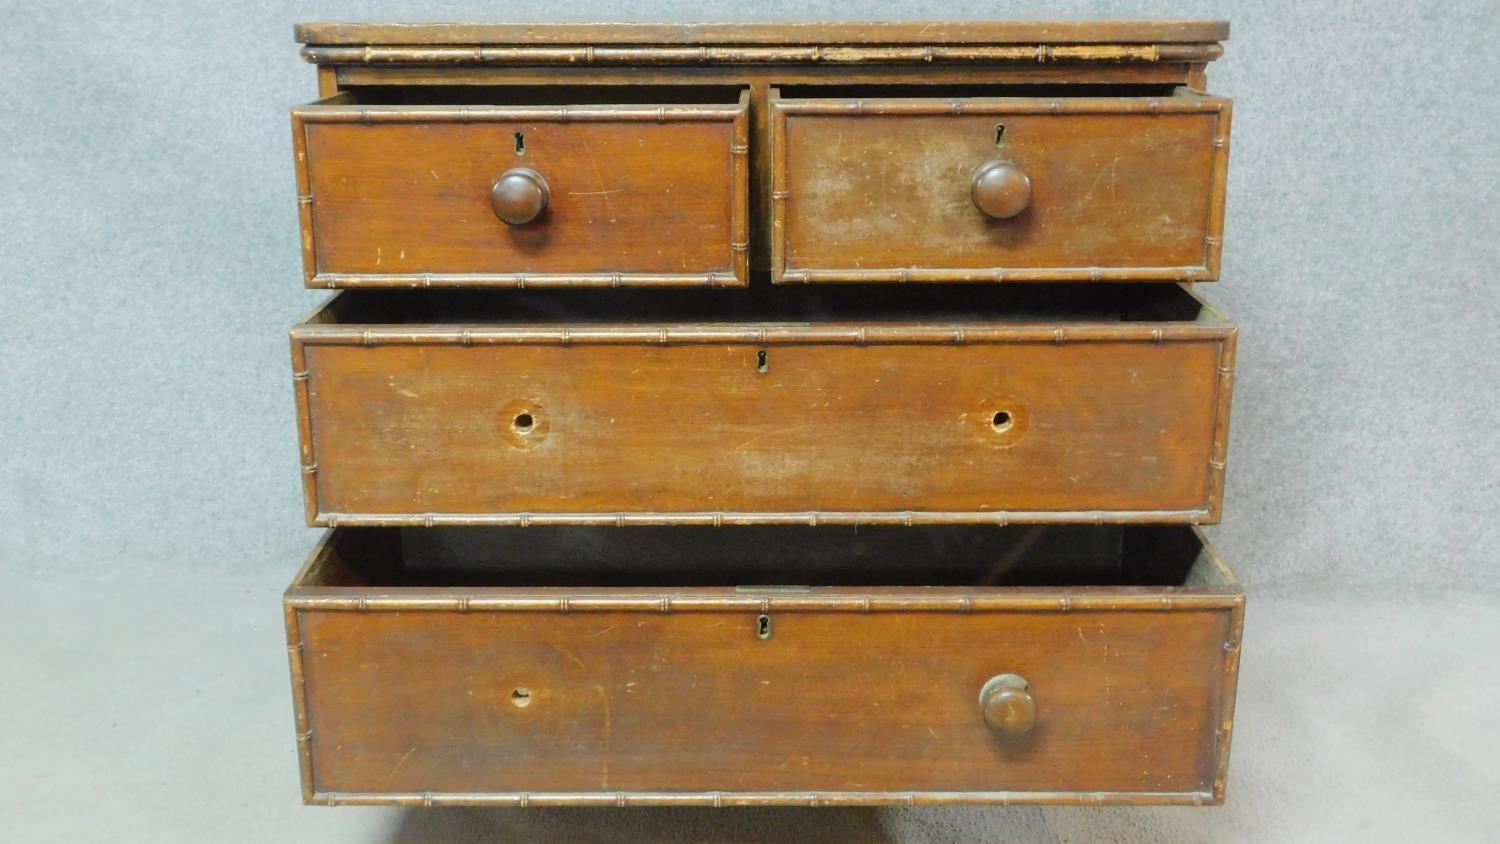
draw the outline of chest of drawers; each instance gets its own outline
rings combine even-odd
[[[291,112],[306,286],[340,290],[291,331],[307,523],[330,529],[284,597],[304,797],[312,803],[693,805],[1011,803],[1219,803],[1224,794],[1245,594],[1197,527],[1220,519],[1237,330],[1191,287],[1219,276],[1231,104],[1204,86],[1228,26],[1217,22],[582,25],[300,25],[304,56],[318,67],[320,98]]]

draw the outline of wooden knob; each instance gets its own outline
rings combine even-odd
[[[981,712],[988,727],[999,736],[1007,738],[1019,738],[1030,733],[1036,723],[1036,703],[1028,690],[1028,681],[1019,675],[1003,674],[992,678],[982,686],[979,698]]]
[[[537,171],[527,168],[514,168],[504,173],[492,186],[490,198],[494,213],[501,221],[514,226],[524,225],[536,219],[547,206],[550,196],[550,191],[546,181]]]
[[[1007,219],[1017,216],[1028,206],[1031,195],[1031,180],[1020,167],[1010,161],[996,161],[987,162],[974,173],[971,186],[971,197],[974,205],[982,213],[993,220]]]

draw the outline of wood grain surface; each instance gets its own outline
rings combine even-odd
[[[330,105],[309,105],[293,112],[294,133],[303,153],[307,284],[314,287],[375,286],[599,284],[736,285],[746,282],[748,238],[747,102],[725,105],[434,106],[366,105],[343,95]],[[506,225],[492,210],[489,191],[503,173],[524,166],[543,175],[552,193],[543,215],[525,225]]]
[[[1147,279],[1208,280],[1217,279],[1229,113],[1228,100],[1187,93],[1165,98],[1086,98],[772,99],[772,140],[776,144],[773,273],[777,281],[951,281]],[[990,220],[976,208],[970,194],[972,179],[982,165],[1009,161],[1030,176],[1030,205],[1011,219]]]
[[[399,571],[367,583],[359,557],[312,564],[287,593],[302,688],[312,800],[484,802],[531,793],[565,803],[592,795],[685,795],[687,801],[807,802],[821,792],[848,801],[898,802],[921,792],[959,794],[972,801],[1047,802],[1067,793],[1211,803],[1221,789],[1220,750],[1226,751],[1241,592],[1227,571],[1205,551],[1177,580],[1149,586],[1065,589],[816,587],[798,591],[494,588],[401,587]],[[1020,741],[998,738],[986,728],[977,703],[981,686],[1001,672],[1024,675],[1037,704],[1037,727]]]

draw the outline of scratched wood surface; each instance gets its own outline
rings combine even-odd
[[[351,524],[385,517],[487,519],[506,514],[595,516],[690,513],[758,514],[765,521],[805,520],[807,512],[914,514],[910,517],[990,521],[1048,512],[1213,521],[1223,477],[1213,467],[1221,457],[1232,324],[1135,321],[1083,323],[1007,322],[1002,311],[924,323],[680,322],[590,323],[611,306],[574,297],[531,301],[561,321],[521,324],[508,321],[428,325],[420,304],[404,315],[417,325],[340,323],[336,304],[294,331],[294,357],[301,362],[305,460],[310,468],[311,522]],[[665,317],[691,293],[626,299],[647,314],[658,301]],[[713,310],[699,295],[687,302]]]
[[[1000,98],[861,99],[818,96],[813,88],[814,99],[774,99],[770,110],[777,151],[775,227],[782,239],[773,277],[783,281],[946,281],[1147,279],[1210,280],[1217,278],[1229,105],[1226,100],[1189,94],[1162,98]],[[992,160],[1013,163],[1030,178],[1030,202],[1018,216],[995,221],[978,212],[969,192],[977,169]]]
[[[736,285],[745,283],[748,230],[747,105],[743,100],[725,105],[590,105],[446,106],[367,105],[347,93],[328,105],[310,105],[294,111],[294,136],[304,152],[306,272],[308,286],[333,287],[364,285],[421,286],[440,284],[515,286],[567,283],[596,284]],[[550,189],[550,200],[539,218],[525,225],[506,225],[490,208],[490,189],[504,172],[520,166],[542,174]]]
[[[1145,585],[1080,587],[1059,591],[999,587],[849,588],[821,582],[809,591],[747,593],[730,588],[668,589],[419,588],[402,586],[399,567],[372,577],[356,550],[325,566],[319,559],[287,592],[306,715],[309,800],[359,794],[364,801],[433,791],[456,803],[507,794],[689,793],[780,794],[786,803],[813,793],[990,793],[1023,803],[1028,792],[1176,795],[1181,802],[1216,800],[1227,704],[1241,595],[1228,572],[1205,552],[1187,568],[1167,565]],[[1003,672],[1024,675],[1037,702],[1037,727],[1021,740],[998,739],[986,726],[975,702],[986,679]],[[1168,557],[1169,550],[1130,538],[1123,545],[1141,557]],[[933,611],[939,601],[972,600],[970,612]],[[399,557],[391,539],[374,540],[374,556]],[[881,610],[863,613],[839,604],[863,599]],[[442,609],[458,597],[469,601],[467,613]],[[1067,612],[1050,596],[1067,595],[1074,603]],[[558,597],[571,599],[571,612],[555,611]],[[1168,609],[1156,599],[1175,592],[1178,600]],[[761,639],[759,618],[769,618],[770,636]],[[1127,567],[1162,561],[1126,558]],[[662,612],[663,598],[682,610]]]

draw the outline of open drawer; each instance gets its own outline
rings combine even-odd
[[[329,532],[286,593],[285,607],[305,800],[316,803],[690,805],[1005,803],[1218,803],[1225,787],[1244,601],[1242,589],[1194,527],[1033,526],[1004,528],[342,528]]]
[[[1072,281],[1127,280],[1206,281],[1219,277],[1231,102],[1184,88],[1137,86],[1052,87],[952,86],[810,86],[784,87],[772,98],[772,279],[781,283]]]
[[[748,271],[748,92],[734,87],[536,88],[415,86],[353,89],[292,111],[306,283],[309,287],[552,286],[736,286],[746,284]]]
[[[1188,291],[1175,285],[799,288],[758,285],[728,297],[693,291],[619,291],[602,299],[585,291],[539,291],[521,298],[489,295],[482,291],[366,291],[340,294],[291,332],[309,524],[323,525],[742,524],[1097,522],[1214,522],[1220,518],[1236,327]]]

